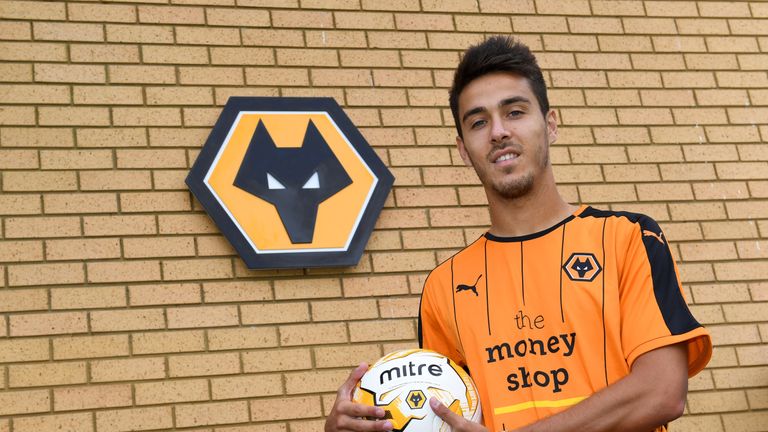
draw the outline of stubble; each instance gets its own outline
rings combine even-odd
[[[536,179],[533,170],[524,173],[517,177],[507,178],[516,168],[511,166],[506,170],[505,175],[500,180],[492,181],[488,180],[489,174],[479,171],[476,164],[472,161],[475,170],[483,184],[491,183],[491,188],[502,198],[509,200],[513,200],[524,196],[531,192],[534,186]],[[537,162],[542,171],[549,165],[549,144],[545,141],[542,146],[535,156]],[[513,144],[503,144],[492,150],[496,151],[510,146]],[[489,152],[488,160],[490,161],[491,157]]]

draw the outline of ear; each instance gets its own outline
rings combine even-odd
[[[548,144],[551,144],[557,141],[558,135],[557,114],[554,109],[550,109],[545,118],[547,126],[547,130]]]
[[[462,159],[466,166],[473,166],[470,158],[465,147],[463,140],[461,137],[457,136],[456,138],[456,142],[457,148]]]

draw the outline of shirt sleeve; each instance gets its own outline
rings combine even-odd
[[[646,216],[630,226],[627,252],[620,278],[620,304],[622,316],[621,342],[629,366],[642,354],[661,347],[684,342],[688,350],[688,363],[689,376],[693,376],[704,368],[711,357],[712,345],[710,335],[696,320],[691,313],[685,301],[678,272],[665,237],[657,223]]]
[[[423,289],[419,311],[418,330],[419,346],[424,349],[433,350],[450,358],[462,367],[466,367],[466,362],[453,319],[452,312],[446,314],[446,306],[452,305],[452,289],[446,290],[444,285],[440,283],[439,279],[434,272],[427,279]]]

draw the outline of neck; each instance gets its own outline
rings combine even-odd
[[[532,190],[526,195],[512,199],[504,198],[491,191],[487,191],[491,221],[490,233],[499,237],[515,237],[529,235],[546,229],[558,223],[575,212],[577,207],[569,204],[560,196],[552,176],[551,181],[543,182],[539,187]]]

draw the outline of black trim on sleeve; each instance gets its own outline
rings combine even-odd
[[[642,238],[650,265],[655,297],[665,322],[670,331],[674,335],[686,333],[701,326],[691,314],[681,293],[674,267],[671,253],[659,226],[651,219],[646,217],[640,220]],[[650,231],[656,235],[645,235],[645,231]],[[664,238],[663,243],[657,238]]]
[[[643,214],[627,212],[599,210],[588,206],[578,217],[589,217],[606,218],[611,217],[624,218],[637,225],[644,246],[650,266],[654,293],[657,304],[667,327],[672,335],[683,334],[701,326],[692,315],[683,297],[674,267],[674,262],[665,237],[656,221]]]

